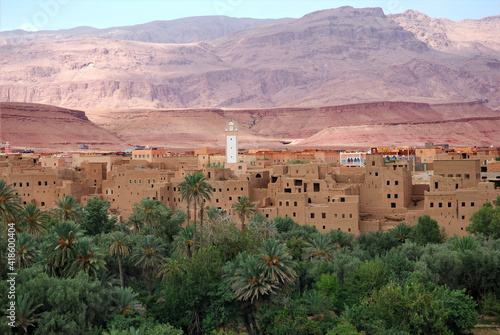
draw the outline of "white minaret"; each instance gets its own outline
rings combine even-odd
[[[238,142],[237,138],[238,130],[236,125],[234,121],[230,121],[226,126],[225,130],[226,134],[226,164],[233,164],[237,163],[238,159]]]

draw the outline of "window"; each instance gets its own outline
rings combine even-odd
[[[465,176],[465,179],[470,179],[470,175],[468,174],[463,175]]]
[[[232,197],[229,197],[230,202],[232,199]]]
[[[285,188],[284,191],[284,193],[292,193],[291,190],[291,188]]]
[[[38,185],[41,186],[42,185],[41,181],[38,181]],[[14,186],[15,186],[15,185],[14,184]]]
[[[394,194],[394,198],[397,199],[398,198],[398,194]]]
[[[345,198],[343,197],[341,197],[340,200],[340,202],[345,202]]]
[[[475,203],[473,202],[471,202],[471,207],[474,207],[475,205]]]
[[[391,194],[387,194],[387,198],[390,199],[391,198]]]
[[[352,218],[352,214],[353,213],[349,214],[349,218]]]
[[[437,207],[442,208],[442,204],[443,203],[439,202],[439,206]]]
[[[465,220],[465,216],[463,215],[461,216],[462,220]]]
[[[390,185],[390,180],[387,180],[387,185]]]
[[[450,202],[448,202],[448,206],[449,208],[452,207],[452,203]]]
[[[345,214],[342,214],[342,218],[345,218]]]
[[[297,207],[298,205],[297,201],[294,201],[294,206]]]
[[[19,186],[22,187],[22,182],[20,182]]]
[[[455,189],[458,189],[459,188],[459,184],[458,183],[455,185]]]
[[[282,206],[282,201],[280,201],[279,204],[279,206]]]
[[[338,216],[337,214],[334,214],[334,215],[335,220]]]
[[[378,176],[378,172],[375,172],[375,176]]]
[[[326,217],[326,213],[322,213],[322,218],[325,219]]]
[[[285,201],[287,202],[285,203],[288,208],[289,205],[289,201]]]
[[[396,179],[395,184],[397,186],[399,184],[397,180]]]
[[[462,202],[462,207],[465,207],[465,202]]]
[[[296,212],[293,212],[293,217],[296,217]]]
[[[315,217],[314,213],[310,213],[310,217],[313,219]]]
[[[314,192],[319,192],[320,190],[320,185],[319,183],[315,183],[313,184],[314,190]]]
[[[327,229],[326,228],[323,224],[323,230]]]
[[[435,182],[435,189],[438,189],[438,182]]]
[[[391,208],[396,208],[396,203],[391,203]]]

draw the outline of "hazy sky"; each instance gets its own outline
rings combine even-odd
[[[356,1],[328,0],[139,0],[135,1],[123,0],[0,0],[0,30],[20,29],[33,30],[48,30],[63,29],[81,26],[90,26],[98,28],[138,24],[156,20],[168,20],[185,17],[207,15],[223,15],[235,17],[270,18],[292,17],[297,18],[313,11],[347,5],[355,7],[381,7],[386,14],[400,13],[408,9],[415,9],[432,17],[445,17],[456,21],[469,18],[476,19],[500,14],[500,0],[362,0]]]

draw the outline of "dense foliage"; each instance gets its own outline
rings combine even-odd
[[[6,226],[14,221],[18,229],[15,250],[17,274],[15,328],[10,328],[2,317],[0,333],[67,334],[206,334],[221,332],[259,334],[460,334],[474,327],[480,313],[500,317],[500,242],[498,234],[498,207],[486,203],[473,217],[468,230],[476,235],[446,238],[436,222],[427,216],[421,217],[413,228],[401,223],[388,233],[370,232],[355,236],[335,229],[324,235],[311,226],[301,226],[289,218],[268,219],[255,213],[255,204],[243,196],[234,206],[236,216],[229,216],[223,211],[203,206],[203,200],[210,197],[209,186],[202,175],[187,176],[184,197],[196,214],[185,226],[186,214],[182,211],[176,211],[153,199],[141,199],[127,223],[118,223],[109,214],[109,203],[93,197],[83,208],[70,196],[59,199],[50,214],[33,205],[19,206],[13,188],[0,181],[0,212],[2,220],[0,306],[4,314],[10,301],[7,295]]]

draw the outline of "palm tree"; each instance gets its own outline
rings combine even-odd
[[[0,220],[4,223],[7,224],[15,222],[19,211],[20,211],[21,207],[19,204],[19,197],[16,193],[16,190],[12,188],[12,186],[6,184],[5,180],[0,179]],[[0,260],[2,256],[1,238],[0,241]],[[4,227],[3,223],[0,229],[3,231]],[[1,273],[1,263],[0,265],[0,275]]]
[[[27,228],[27,232],[33,236],[39,236],[43,229],[42,222],[48,219],[48,213],[44,212],[35,204],[29,203],[23,209],[20,215],[20,219],[22,223],[26,224]]]
[[[4,179],[0,179],[0,219],[7,223],[12,221],[16,217],[18,213],[21,209],[19,202],[19,197],[16,193],[16,190],[12,188],[12,185],[7,185]]]
[[[212,186],[206,182],[207,178],[202,172],[197,171],[192,174],[188,174],[185,178],[184,182],[179,185],[179,189],[181,193],[182,198],[188,201],[193,201],[194,207],[194,215],[195,213],[193,236],[193,245],[196,246],[196,223],[198,214],[197,211],[197,204],[203,205],[203,201],[210,200],[212,193]],[[201,231],[200,235],[204,234],[203,233],[203,215],[200,223]],[[202,239],[200,245],[202,248]],[[196,247],[194,251],[196,253]]]
[[[453,250],[458,252],[462,254],[463,253],[470,250],[471,251],[476,251],[480,246],[479,242],[471,235],[466,235],[468,236],[459,237],[450,239],[450,248]]]
[[[243,197],[239,198],[237,202],[232,205],[232,209],[233,208],[235,213],[239,216],[242,226],[242,231],[245,231],[245,219],[256,213],[255,203],[251,202],[249,198],[246,196],[241,196]]]
[[[139,204],[135,203],[134,206],[134,212],[137,213],[137,217],[145,222],[149,227],[149,234],[153,234],[152,226],[153,222],[157,222],[161,216],[163,208],[163,204],[157,200],[152,199],[148,198],[142,198]]]
[[[264,266],[264,275],[274,283],[281,284],[285,286],[294,285],[297,275],[294,269],[296,265],[292,258],[285,250],[283,244],[276,240],[273,239],[269,239],[264,241],[260,255],[260,257]]]
[[[82,208],[77,202],[75,198],[71,195],[67,195],[60,198],[55,204],[57,207],[53,211],[59,221],[60,222],[69,221],[73,221],[77,222],[82,218],[83,212]]]
[[[33,242],[31,235],[26,232],[23,232],[17,235],[16,248],[16,262],[21,269],[27,268],[30,264],[34,262],[38,252],[34,243]]]
[[[144,308],[138,300],[138,294],[134,292],[132,288],[115,287],[112,292],[113,299],[115,303],[120,314],[125,314],[130,312],[135,313],[143,314]]]
[[[180,255],[184,255],[190,258],[192,257],[193,247],[193,239],[192,241],[194,227],[193,225],[189,225],[185,227],[180,227],[180,231],[174,238],[173,244],[174,244],[176,252],[180,254]]]
[[[400,223],[390,231],[390,233],[395,235],[398,239],[399,242],[403,243],[409,238],[413,237],[414,233],[414,228],[409,226],[404,223]]]
[[[205,213],[206,215],[206,219],[209,224],[212,225],[217,221],[217,219],[223,215],[223,213],[221,209],[218,209],[214,206],[208,206]]]
[[[126,258],[130,253],[130,248],[127,244],[128,240],[128,235],[122,232],[115,232],[111,235],[112,243],[110,247],[110,255],[117,255],[119,267],[119,271],[120,277],[121,287],[124,288],[124,281],[122,263],[122,258]]]
[[[159,269],[157,277],[162,279],[163,281],[167,281],[170,276],[174,273],[180,270],[180,271],[184,271],[185,269],[185,264],[184,260],[186,260],[186,258],[178,259],[174,258],[170,258],[166,260],[166,261]]]
[[[152,289],[154,274],[155,272],[161,264],[163,259],[165,255],[165,249],[166,247],[164,243],[161,239],[151,235],[145,235],[140,243],[140,247],[136,249],[132,256],[132,259],[136,266],[139,266],[142,270],[144,275],[147,279],[149,292],[149,296],[152,296]]]
[[[77,240],[84,235],[80,225],[70,221],[65,221],[52,228],[49,234],[53,236],[49,237],[49,241],[45,246],[45,254],[47,270],[53,275],[56,274],[60,274],[60,270],[67,265],[67,263],[73,259]]]
[[[316,233],[311,236],[310,241],[306,242],[307,246],[303,249],[305,254],[304,257],[306,259],[312,258],[313,259],[323,259],[328,260],[332,258],[335,249],[328,235],[320,233]]]
[[[40,304],[33,307],[33,299],[28,295],[23,295],[21,294],[17,296],[16,315],[16,320],[15,324],[16,328],[21,329],[28,335],[28,327],[34,327],[36,322],[40,319],[35,313],[35,311],[44,304]]]
[[[98,275],[98,271],[105,270],[105,266],[106,262],[104,261],[103,256],[99,253],[97,248],[93,245],[89,237],[85,237],[80,239],[79,239],[74,250],[75,257],[67,267],[66,271],[66,275],[72,277],[76,276],[78,272],[83,271],[87,274],[87,278],[92,275],[95,279]]]

